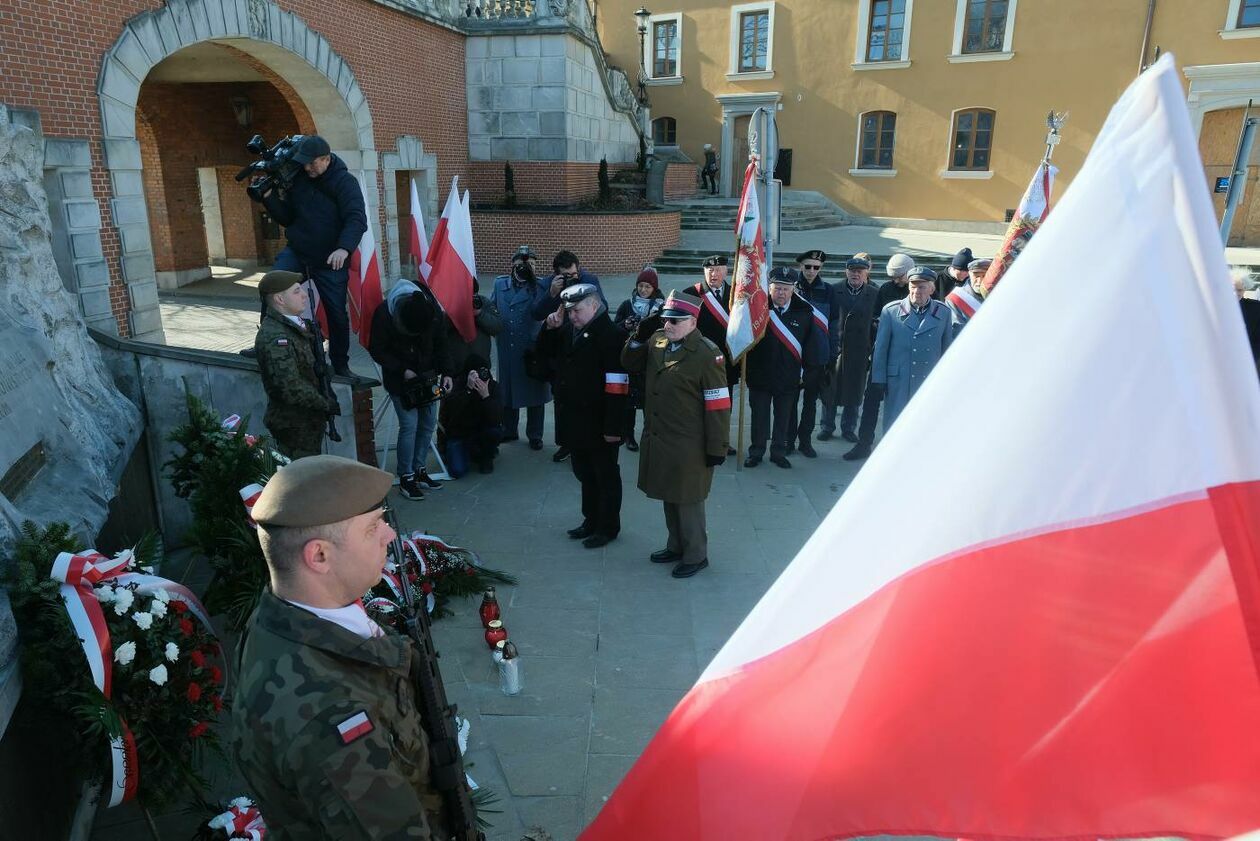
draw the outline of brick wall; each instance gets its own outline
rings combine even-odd
[[[540,267],[549,267],[552,255],[563,249],[574,251],[585,265],[598,275],[636,272],[678,242],[680,219],[679,211],[655,211],[635,213],[566,213],[490,211],[474,211],[471,215],[480,271],[505,272],[512,255],[520,244],[526,243],[538,254]]]
[[[564,206],[595,197],[598,193],[598,163],[564,162],[522,162],[512,162],[517,202],[522,205],[545,206]],[[470,161],[468,189],[473,203],[499,205],[504,201],[504,161]],[[636,168],[634,164],[609,164],[609,176],[620,170]]]
[[[233,179],[240,167],[234,166],[216,167],[226,258],[230,260],[259,260],[260,218],[261,207],[249,198],[242,186]]]
[[[280,7],[299,15],[309,27],[323,35],[351,68],[371,107],[377,151],[391,151],[401,133],[420,136],[426,151],[437,153],[442,196],[453,175],[467,173],[467,120],[465,104],[464,36],[365,0],[277,0]],[[143,12],[163,7],[161,0],[96,0],[88,5],[79,0],[5,0],[0,10],[0,103],[39,111],[46,136],[89,139],[93,158],[92,182],[102,218],[102,247],[111,275],[110,299],[122,335],[128,335],[128,292],[122,281],[120,237],[111,217],[109,171],[104,167],[99,103],[96,92],[104,54],[118,38],[126,21]],[[184,262],[170,250],[167,266]]]
[[[664,185],[664,194],[666,201],[688,198],[695,196],[698,192],[696,177],[697,168],[694,163],[676,162],[670,162],[667,166]]]

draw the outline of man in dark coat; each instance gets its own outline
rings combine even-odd
[[[628,371],[646,373],[645,429],[642,436],[638,487],[650,498],[662,500],[668,534],[667,547],[650,555],[653,563],[677,563],[671,574],[677,578],[690,577],[708,566],[704,502],[711,488],[713,469],[724,462],[728,450],[731,398],[725,378],[725,354],[695,328],[702,304],[689,293],[672,292],[659,316],[665,327],[651,332],[657,319],[646,319],[622,351],[622,361]]]
[[[697,323],[702,335],[726,353],[727,349],[726,340],[729,312],[727,308],[731,297],[731,287],[727,280],[728,258],[723,255],[714,254],[706,258],[701,265],[705,278],[685,290],[701,300],[701,312]],[[728,386],[732,386],[739,381],[739,367],[728,363],[726,367]]]
[[[482,474],[492,473],[502,431],[502,407],[498,386],[490,371],[488,358],[469,353],[455,378],[451,394],[442,400],[441,421],[445,434],[445,460],[448,474],[457,479],[466,474],[474,463]]]
[[[969,278],[968,267],[974,259],[972,249],[968,247],[960,250],[955,254],[947,268],[938,274],[937,288],[934,297],[943,302],[954,289],[968,282]]]
[[[857,443],[856,427],[859,417],[859,410],[866,385],[869,361],[877,312],[875,306],[879,292],[868,280],[871,263],[867,255],[859,252],[846,262],[846,280],[836,285],[840,321],[841,347],[834,384],[836,405],[842,408],[840,426],[843,439]],[[834,411],[822,418],[819,440],[830,440],[834,435],[836,422]]]
[[[770,438],[770,461],[782,468],[791,468],[786,453],[790,431],[790,415],[800,391],[802,372],[823,363],[812,355],[825,353],[826,344],[817,340],[823,329],[814,323],[814,313],[810,305],[794,293],[796,280],[793,271],[780,267],[771,271],[769,277],[770,299],[770,319],[766,335],[747,355],[747,383],[752,414],[750,447],[743,466],[751,468],[759,465],[766,451],[766,439]]]
[[[886,389],[868,382],[862,403],[861,420],[858,432],[858,442],[842,458],[849,461],[864,459],[870,455],[882,401]],[[909,274],[916,269],[914,260],[905,254],[893,254],[887,264],[886,271],[889,279],[879,287],[876,308],[880,314],[888,304],[905,299],[909,293]]]
[[[799,440],[799,451],[808,458],[814,458],[818,455],[811,442],[819,398],[823,400],[824,412],[834,414],[834,390],[829,389],[839,351],[839,316],[835,288],[821,279],[821,272],[827,259],[826,252],[816,249],[801,253],[796,259],[798,265],[797,292],[804,301],[812,307],[814,320],[818,328],[816,340],[826,339],[826,353],[823,363],[806,366],[803,379],[802,396],[798,418],[797,405],[793,405],[789,422],[788,439],[788,455],[792,451],[794,443]]]
[[[349,258],[358,246],[368,224],[362,188],[343,161],[331,153],[328,143],[319,135],[307,135],[300,142],[291,160],[304,166],[288,191],[273,189],[262,197],[262,202],[274,220],[285,228],[287,244],[274,261],[274,269],[303,273],[312,278],[318,290],[328,321],[329,354],[334,372],[343,376],[354,376],[349,369],[349,322],[347,308]]]
[[[512,259],[510,273],[495,277],[491,303],[500,315],[502,328],[496,340],[498,365],[497,370],[504,410],[503,441],[518,441],[520,409],[526,409],[526,435],[531,449],[542,450],[545,406],[552,399],[548,381],[530,375],[526,358],[533,354],[534,344],[541,329],[540,320],[533,319],[532,308],[539,291],[540,282],[535,273],[535,256],[528,246],[520,246]]]
[[[562,308],[561,291],[577,284],[588,284],[594,286],[602,303],[607,309],[608,303],[597,276],[582,267],[576,254],[567,250],[562,250],[553,257],[553,274],[548,281],[540,281],[532,307],[532,315],[536,320],[540,321]]]
[[[629,375],[619,359],[627,335],[612,322],[595,286],[590,284],[576,284],[561,292],[563,309],[547,317],[538,349],[554,360],[555,377],[553,388],[555,399],[556,437],[559,444],[570,450],[573,472],[581,485],[583,523],[567,532],[571,539],[581,539],[586,548],[599,548],[611,542],[619,534],[622,491],[618,460],[624,427],[625,405],[629,390]]]

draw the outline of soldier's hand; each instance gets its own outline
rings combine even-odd
[[[563,309],[559,309],[549,315],[545,320],[544,325],[546,329],[554,329],[558,328],[564,323],[565,313]]]
[[[334,270],[340,270],[349,256],[347,250],[339,248],[330,253],[327,259],[327,265]]]
[[[640,341],[645,340],[660,328],[661,320],[658,316],[650,316],[640,322],[634,335]]]
[[[725,456],[715,456],[706,454],[705,459],[705,463],[707,467],[717,467],[721,465],[725,462],[726,458]]]

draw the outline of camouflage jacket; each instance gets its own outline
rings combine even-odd
[[[255,351],[268,401],[264,422],[268,429],[308,426],[316,422],[322,423],[328,407],[328,400],[319,389],[314,369],[315,362],[312,335],[269,306],[255,338]]]
[[[388,631],[382,638],[366,639],[276,597],[268,587],[249,622],[238,651],[240,679],[233,706],[233,753],[268,826],[269,839],[439,839],[443,835],[430,829],[440,823],[441,800],[429,787],[429,745],[416,704],[413,676],[421,664],[410,640]]]

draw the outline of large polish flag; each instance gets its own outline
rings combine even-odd
[[[429,250],[428,258],[432,268],[427,280],[432,291],[465,341],[473,341],[476,332],[472,301],[472,287],[475,276],[475,265],[470,211],[461,200],[458,188],[458,176],[455,176]]]
[[[417,280],[427,281],[432,268],[427,261],[429,249],[424,223],[422,206],[419,197],[415,179],[410,179],[410,208],[411,226],[409,242],[409,252],[417,268],[418,275]]]
[[[674,710],[582,838],[588,841],[695,839],[824,839],[881,834],[917,834],[978,839],[1085,839],[1166,835],[1197,839],[1229,837],[1260,825],[1260,396],[1176,71],[1167,54],[1117,102],[1083,168],[1050,218],[908,407],[828,517]],[[1090,255],[1067,308],[1057,303],[1063,253]],[[974,432],[967,447],[923,449],[942,425]],[[960,501],[944,515],[926,501],[943,498]],[[984,368],[985,386],[976,389],[972,372]]]
[[[347,295],[351,327],[355,332],[362,347],[369,348],[372,316],[383,299],[381,266],[369,217],[367,227],[356,250],[350,257]],[[372,214],[372,205],[368,200],[366,183],[360,174],[359,185],[363,194],[366,212]]]
[[[755,179],[756,161],[751,159],[745,173],[736,225],[737,247],[735,271],[731,292],[732,299],[728,304],[730,315],[727,325],[727,345],[733,362],[737,361],[764,336],[769,318],[768,273]]]

